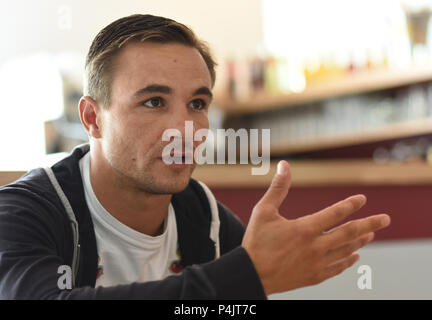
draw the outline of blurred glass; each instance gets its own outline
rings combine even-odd
[[[430,52],[428,41],[428,28],[429,24],[430,16],[432,12],[430,7],[426,6],[411,6],[407,3],[403,5],[406,18],[407,30],[410,42],[411,48],[411,53],[413,62],[417,62],[425,59],[429,56]]]

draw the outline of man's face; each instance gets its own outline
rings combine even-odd
[[[99,141],[106,163],[121,181],[147,192],[160,194],[180,192],[186,187],[195,165],[166,165],[162,159],[162,149],[170,142],[162,141],[163,132],[167,129],[177,129],[181,132],[184,146],[185,120],[193,121],[194,131],[209,126],[207,113],[211,98],[211,80],[209,70],[197,49],[180,44],[146,43],[130,43],[114,58],[114,74],[111,89],[111,106],[102,110],[101,137]],[[201,142],[195,142],[195,146]]]

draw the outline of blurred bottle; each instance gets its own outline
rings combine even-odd
[[[265,64],[263,60],[260,56],[256,56],[251,60],[250,64],[251,76],[250,78],[252,90],[252,95],[259,94],[263,92],[264,91],[265,71]]]
[[[278,74],[277,59],[273,56],[269,55],[271,56],[268,56],[265,63],[264,78],[265,79],[264,84],[265,89],[266,93],[271,94],[277,93],[278,89]]]
[[[290,80],[290,75],[292,71],[292,69],[289,63],[288,58],[284,57],[282,57],[277,59],[276,68],[277,66],[277,92],[280,93],[288,93],[292,92],[292,88]]]
[[[226,61],[226,69],[227,85],[228,97],[233,100],[237,99],[236,98],[236,64],[233,58],[231,58]]]
[[[246,56],[241,54],[237,54],[236,61],[236,77],[235,75],[236,88],[235,99],[238,101],[246,101],[251,98],[252,91],[251,82],[252,75],[250,65],[250,59]]]
[[[304,74],[305,76],[306,86],[310,85],[316,81],[316,76],[319,71],[321,66],[321,62],[319,57],[318,55],[314,55],[305,59]]]

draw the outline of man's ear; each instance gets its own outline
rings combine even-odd
[[[79,102],[79,112],[81,121],[85,129],[91,137],[96,138],[101,138],[101,129],[100,125],[102,119],[101,108],[98,103],[94,99],[89,96],[82,96]]]

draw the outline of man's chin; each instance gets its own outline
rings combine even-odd
[[[187,179],[189,180],[183,182],[169,183],[157,183],[147,187],[143,188],[143,190],[149,193],[162,195],[163,194],[172,194],[179,193],[186,189],[189,183],[190,179]]]
[[[196,166],[191,166],[180,171],[176,170],[161,171],[160,174],[152,179],[153,180],[151,184],[146,183],[144,187],[148,192],[156,194],[172,194],[181,192],[186,189],[188,185],[193,171]]]

